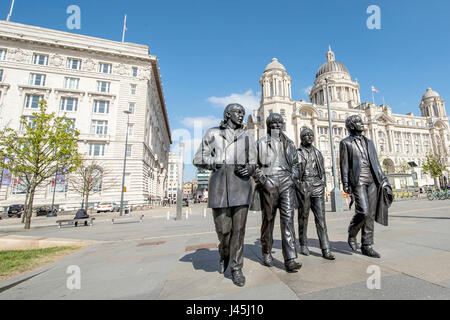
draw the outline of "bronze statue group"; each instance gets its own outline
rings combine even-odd
[[[307,241],[307,230],[309,211],[313,212],[318,236],[323,258],[334,261],[335,257],[331,252],[325,217],[325,199],[326,177],[323,157],[320,151],[312,145],[314,141],[314,132],[310,129],[303,129],[301,133],[301,144],[299,148],[283,133],[284,120],[280,114],[271,113],[266,120],[267,134],[256,142],[251,139],[244,127],[245,108],[238,104],[230,104],[225,108],[223,120],[218,127],[212,128],[206,132],[192,162],[197,167],[212,171],[209,183],[209,192],[208,205],[212,210],[216,232],[219,240],[218,248],[220,257],[219,272],[224,273],[230,266],[233,283],[238,286],[245,286],[245,278],[242,271],[245,232],[248,210],[262,211],[261,240],[263,265],[273,267],[272,247],[273,243],[273,233],[277,208],[280,216],[282,251],[286,272],[298,272],[302,265],[297,260],[296,237],[294,226],[295,209],[298,209],[298,225],[300,253],[307,256],[309,252]],[[362,135],[364,131],[364,125],[360,116],[354,115],[347,118],[346,127],[351,135],[340,142],[340,172],[344,191],[352,196],[355,203],[355,213],[348,229],[348,244],[355,253],[358,248],[356,237],[361,229],[361,253],[374,259],[381,256],[373,249],[374,227],[375,220],[387,226],[387,210],[392,202],[392,191],[389,183],[381,168],[373,142]]]

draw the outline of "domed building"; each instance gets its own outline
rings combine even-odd
[[[315,146],[323,152],[326,167],[328,190],[333,188],[331,162],[330,129],[333,134],[333,145],[336,158],[339,164],[339,142],[349,134],[345,127],[345,120],[350,115],[359,114],[365,122],[366,136],[374,141],[384,170],[390,173],[399,172],[406,163],[414,162],[418,165],[414,169],[417,178],[414,182],[419,186],[436,183],[430,176],[423,173],[421,166],[427,154],[432,153],[440,157],[449,170],[450,160],[449,156],[450,138],[449,122],[446,114],[445,103],[438,93],[428,87],[419,105],[421,116],[416,116],[412,112],[405,115],[392,113],[391,107],[384,104],[378,106],[373,103],[365,102],[361,103],[360,94],[360,87],[357,80],[353,80],[348,68],[341,62],[336,61],[334,52],[329,47],[324,64],[320,66],[315,76],[314,84],[309,94],[309,101],[296,101],[292,99],[292,82],[285,66],[275,58],[267,65],[260,79],[261,93],[260,107],[249,118],[247,127],[251,135],[258,139],[266,134],[266,119],[270,113],[279,113],[284,117],[286,125],[284,131],[298,147],[300,143],[300,133],[303,128],[311,128],[315,133]],[[329,127],[326,88],[326,81],[328,81],[332,128]],[[402,188],[400,184],[393,188]]]

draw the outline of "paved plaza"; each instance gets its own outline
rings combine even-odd
[[[244,288],[240,288],[232,284],[230,270],[224,275],[218,274],[218,258],[217,241],[210,209],[204,214],[205,204],[195,204],[186,220],[186,207],[183,208],[183,220],[175,221],[175,208],[159,208],[146,212],[143,223],[138,222],[139,212],[133,212],[134,220],[126,220],[113,225],[107,214],[98,215],[93,227],[65,227],[58,229],[52,218],[35,219],[32,223],[32,230],[24,231],[22,226],[9,219],[0,221],[0,237],[15,235],[42,238],[57,238],[91,240],[93,244],[78,252],[40,269],[0,282],[0,299],[149,299],[153,300],[204,299],[258,300],[331,299],[450,299],[450,201],[409,200],[394,203],[390,211],[390,226],[386,227],[376,224],[374,248],[381,253],[382,259],[372,259],[357,253],[352,253],[347,243],[347,228],[353,212],[327,213],[327,221],[332,250],[336,257],[335,262],[322,259],[312,213],[310,217],[308,231],[311,256],[298,256],[304,267],[297,273],[286,273],[282,259],[279,222],[275,225],[274,250],[275,266],[271,268],[263,267],[259,237],[261,212],[250,212],[246,232],[244,255],[244,274],[248,280]],[[68,267],[75,265],[81,269],[81,289],[67,289]],[[367,272],[373,264],[380,269],[380,289],[368,289],[367,280],[372,274]],[[168,210],[171,217],[167,221]]]

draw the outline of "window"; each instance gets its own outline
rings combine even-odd
[[[65,121],[65,123],[69,123],[69,128],[70,126],[69,130],[66,131],[68,132],[74,132],[75,127],[75,123],[76,119],[70,118],[66,118]]]
[[[102,81],[97,81],[97,91],[100,92],[109,93],[110,91],[110,82]]]
[[[30,85],[41,86],[45,86],[46,75],[44,74],[39,74],[31,73],[29,79],[29,83]]]
[[[82,61],[78,59],[70,58],[68,58],[67,63],[67,68],[75,70],[80,70],[81,68]]]
[[[112,72],[112,65],[110,64],[103,63],[99,63],[99,72],[104,73],[111,74]]]
[[[137,86],[136,84],[132,84],[130,87],[131,94],[134,95],[136,94],[136,90]]]
[[[318,133],[320,134],[324,134],[325,136],[328,132],[328,128],[326,127],[318,127]]]
[[[5,49],[0,49],[0,60],[6,60],[6,56],[7,50]]]
[[[285,109],[281,109],[280,111],[280,115],[283,117],[287,116],[286,115]]]
[[[3,80],[3,69],[0,69],[0,82],[4,81]]]
[[[138,75],[138,68],[137,67],[133,67],[132,70],[132,75],[133,77],[137,77]]]
[[[323,118],[323,113],[320,109],[319,112],[319,118]]]
[[[93,143],[89,144],[89,156],[104,156],[104,154],[105,144],[91,144]]]
[[[337,117],[337,116],[336,112],[332,112],[332,119],[336,119]]]
[[[78,99],[78,98],[63,97],[61,100],[61,110],[68,111],[77,111]]]
[[[65,77],[64,84],[64,88],[67,89],[77,90],[79,87],[79,78]]]
[[[94,113],[108,114],[109,112],[109,107],[110,103],[107,101],[101,101],[97,100],[95,101],[94,102]]]
[[[129,103],[129,110],[131,114],[134,114],[135,110],[135,103]]]
[[[33,64],[42,65],[48,65],[48,55],[36,54],[34,54],[33,57]]]
[[[333,128],[333,134],[339,136],[343,135],[342,134],[342,128],[335,128],[337,127]]]
[[[91,133],[94,134],[102,135],[106,135],[108,130],[108,121],[94,120],[92,120]]]
[[[129,124],[128,129],[128,136],[133,136],[134,132],[134,124]]]
[[[35,117],[31,116],[25,116],[26,125],[32,128],[36,127],[35,126],[35,122],[34,121]]]
[[[132,152],[132,145],[127,145],[126,148],[126,157],[131,157],[132,153],[131,150]]]
[[[44,99],[44,96],[40,95],[34,95],[28,94],[27,96],[26,94],[26,99],[25,108],[30,108],[37,109],[39,106],[39,101]]]

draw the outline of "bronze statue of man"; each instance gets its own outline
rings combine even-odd
[[[304,128],[301,133],[301,145],[298,150],[299,156],[299,182],[297,192],[299,201],[298,218],[300,253],[307,256],[310,254],[307,244],[307,228],[310,209],[314,212],[315,223],[323,258],[330,260],[334,260],[335,256],[331,253],[330,248],[325,217],[325,206],[324,195],[326,184],[326,176],[324,166],[324,160],[321,152],[312,145],[314,141],[314,132],[308,128]]]
[[[340,143],[340,159],[341,179],[344,191],[352,196],[352,202],[355,201],[355,214],[350,223],[348,230],[348,243],[352,250],[356,252],[358,246],[356,237],[361,229],[361,251],[363,255],[375,258],[380,258],[380,254],[374,250],[372,246],[374,242],[374,225],[376,212],[379,201],[382,197],[382,191],[384,188],[391,189],[389,182],[381,168],[373,141],[367,138],[363,135],[364,129],[364,124],[360,115],[352,115],[346,119],[346,127],[350,134],[347,138],[343,139]]]
[[[253,199],[253,194],[251,178],[256,166],[256,151],[255,144],[244,129],[243,123],[246,110],[240,104],[229,104],[224,111],[224,118],[219,127],[210,128],[205,134],[200,146],[195,155],[193,163],[196,167],[213,171],[209,181],[209,191],[208,206],[212,209],[216,231],[219,241],[218,247],[220,256],[219,272],[224,274],[229,264],[232,272],[233,283],[238,286],[244,286],[246,280],[242,272],[243,264],[243,255],[245,231],[248,211]]]
[[[266,120],[267,130],[267,135],[259,139],[257,143],[257,149],[258,153],[257,162],[258,165],[255,174],[255,179],[260,185],[260,193],[262,212],[262,216],[261,239],[263,263],[269,267],[273,266],[272,248],[273,246],[273,234],[276,212],[278,208],[280,212],[282,246],[282,250],[287,272],[296,272],[302,265],[294,260],[297,256],[295,244],[294,216],[297,205],[295,189],[295,182],[298,177],[298,155],[294,144],[282,131],[284,121],[281,115],[273,112]]]

